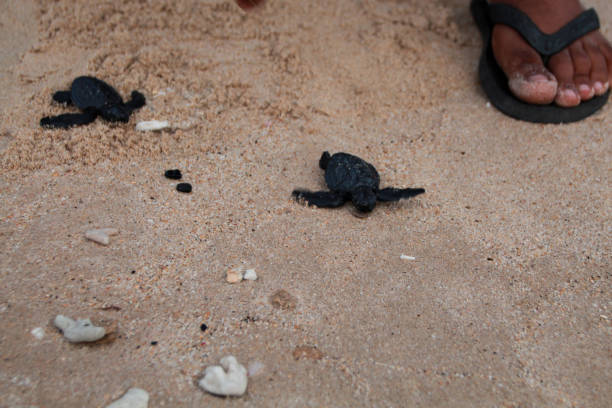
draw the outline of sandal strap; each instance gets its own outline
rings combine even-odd
[[[489,4],[489,17],[492,23],[497,24],[503,24],[511,27],[518,31],[532,47],[545,57],[548,57],[559,52],[576,40],[592,31],[599,29],[600,26],[598,16],[594,9],[586,10],[557,31],[552,34],[546,34],[541,31],[528,15],[516,8],[507,4],[497,3],[493,4]]]

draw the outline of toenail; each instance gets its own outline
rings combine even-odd
[[[545,82],[549,81],[549,79],[546,75],[537,73],[539,74],[533,74],[528,77],[528,81],[531,82]]]
[[[579,98],[579,95],[572,89],[565,89],[561,90],[562,97],[563,96],[568,99],[572,99]]]
[[[579,87],[579,92],[582,93],[590,94],[593,90],[592,89],[589,85],[585,84],[580,84]]]
[[[598,81],[592,86],[595,88],[595,93],[597,93],[597,95],[600,95],[606,92],[610,86],[610,82],[602,83]]]

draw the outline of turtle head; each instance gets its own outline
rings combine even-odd
[[[365,187],[361,187],[351,193],[351,200],[354,205],[358,211],[363,212],[370,212],[375,208],[377,198],[375,193],[371,188]]]
[[[106,120],[113,122],[128,122],[131,112],[129,108],[122,104],[115,104],[108,107],[101,112],[102,117]]]

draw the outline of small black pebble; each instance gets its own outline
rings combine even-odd
[[[201,331],[203,332],[207,330],[208,326],[206,324],[202,324],[200,327]]]
[[[150,344],[153,346],[157,345],[158,343],[158,341],[152,341]]]
[[[177,191],[185,193],[189,193],[192,191],[192,187],[191,184],[187,183],[179,183],[176,187]]]
[[[135,274],[136,272],[137,271],[133,270],[132,269],[131,274]]]
[[[176,169],[173,169],[165,171],[165,177],[170,179],[177,180],[181,179],[182,177],[180,170]]]

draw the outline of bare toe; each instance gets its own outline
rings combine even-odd
[[[587,53],[591,61],[591,65],[590,80],[593,86],[594,95],[601,95],[607,91],[608,76],[607,63],[604,55],[600,52],[598,44],[593,41],[589,38],[585,38],[583,42],[583,47]]]
[[[577,89],[574,83],[574,67],[568,49],[564,49],[550,58],[548,66],[558,81],[559,85],[555,99],[556,104],[563,107],[570,107],[577,106],[580,102],[581,99]]]
[[[509,86],[512,92],[520,99],[532,104],[548,104],[552,102],[557,93],[557,82],[555,78],[543,65],[533,64],[525,64],[518,67],[514,72],[509,75]]]
[[[606,60],[607,64],[608,72],[608,82],[612,82],[612,47],[608,41],[600,34],[602,33],[598,33],[598,35],[602,37],[602,41],[599,44],[599,48],[601,52],[604,56]]]
[[[526,102],[534,104],[548,104],[553,101],[557,93],[557,81],[552,73],[544,67],[541,57],[534,49],[530,47],[520,35],[512,28],[502,25],[496,25],[493,31],[492,44],[496,60],[509,79],[508,85],[515,96]]]
[[[573,65],[574,75],[574,84],[580,96],[581,100],[589,100],[596,94],[590,76],[592,67],[592,63],[591,59],[585,50],[582,44],[582,40],[577,40],[569,47],[569,51]]]

